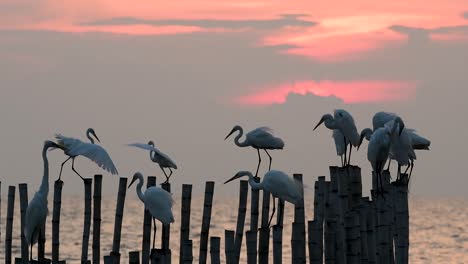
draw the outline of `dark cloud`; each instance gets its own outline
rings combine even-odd
[[[207,19],[176,19],[154,20],[149,20],[130,17],[119,17],[103,20],[94,21],[83,23],[82,25],[102,26],[113,25],[128,25],[143,24],[157,26],[169,26],[173,25],[184,26],[195,26],[205,28],[220,28],[237,29],[249,27],[259,29],[274,29],[289,26],[296,26],[309,27],[314,26],[318,23],[302,19],[300,18],[307,15],[301,14],[284,14],[279,18],[275,19],[253,20],[229,20]]]
[[[468,34],[468,25],[462,25],[445,27],[441,27],[429,29],[423,28],[414,27],[410,27],[399,25],[395,25],[390,27],[390,29],[396,32],[407,35],[412,40],[427,41],[430,34]]]
[[[468,19],[468,11],[463,13],[463,17],[466,19]]]

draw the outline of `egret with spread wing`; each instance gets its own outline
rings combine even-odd
[[[47,156],[47,150],[51,148],[60,148],[62,147],[51,141],[45,141],[44,146],[42,151],[43,165],[44,165],[42,181],[39,190],[35,194],[29,203],[26,210],[24,232],[26,240],[31,249],[30,254],[30,260],[32,264],[32,248],[35,243],[37,243],[39,234],[40,234],[42,228],[45,224],[48,212],[48,204],[49,180],[49,164]]]
[[[78,156],[83,156],[93,161],[100,167],[114,175],[119,173],[106,150],[102,147],[100,145],[94,144],[94,140],[92,136],[100,143],[99,139],[93,129],[89,128],[86,133],[87,136],[91,143],[86,143],[81,141],[81,140],[69,137],[66,137],[60,134],[56,134],[57,144],[60,145],[66,155],[69,156],[61,165],[59,180],[60,180],[64,164],[71,159],[72,161],[72,169],[80,178],[84,180],[84,178],[75,170],[74,165],[75,158]]]
[[[356,127],[355,122],[351,114],[345,110],[341,109],[334,110],[334,115],[328,114],[323,115],[321,119],[315,127],[314,130],[315,130],[323,123],[328,128],[334,130],[339,130],[343,136],[343,140],[345,144],[344,157],[344,165],[350,165],[350,161],[352,149],[353,146],[356,147],[359,145],[359,134]],[[348,143],[350,148],[348,158],[347,155],[347,147]],[[335,144],[337,142],[335,139]]]
[[[225,182],[225,184],[229,182],[244,176],[248,176],[249,180],[248,181],[252,188],[253,189],[261,189],[270,193],[273,197],[273,211],[268,223],[268,227],[269,227],[275,212],[276,208],[275,198],[285,201],[287,201],[293,204],[297,205],[301,202],[303,198],[303,194],[301,190],[302,187],[300,182],[291,177],[285,173],[281,171],[275,170],[269,170],[265,175],[261,182],[256,182],[253,175],[250,171],[240,171],[234,176],[230,179]]]
[[[148,144],[138,143],[129,144],[128,146],[131,146],[150,151],[150,158],[153,162],[158,163],[166,178],[166,182],[168,182],[173,172],[172,169],[177,169],[177,165],[176,164],[169,156],[155,148],[154,146],[154,142],[149,140]],[[168,168],[170,172],[168,176],[166,172],[166,170],[165,172],[164,168]]]
[[[278,137],[274,136],[271,129],[267,127],[260,127],[253,130],[247,133],[244,141],[242,142],[239,141],[243,134],[243,128],[237,124],[225,138],[225,140],[231,136],[234,132],[239,131],[238,135],[234,139],[235,144],[240,147],[246,147],[250,146],[257,150],[258,156],[258,163],[256,172],[255,177],[257,177],[261,161],[260,150],[263,149],[269,158],[269,170],[271,170],[272,157],[267,150],[284,149],[284,143],[282,139]]]
[[[153,248],[155,247],[156,225],[155,219],[159,220],[163,225],[167,225],[174,222],[174,217],[172,212],[172,208],[174,201],[171,193],[170,193],[158,186],[153,186],[146,189],[145,193],[142,192],[142,187],[144,183],[143,175],[139,172],[135,173],[131,182],[128,187],[129,189],[133,183],[138,180],[139,181],[136,188],[136,192],[139,198],[144,204],[146,209],[149,211],[153,218],[154,233],[153,236]]]

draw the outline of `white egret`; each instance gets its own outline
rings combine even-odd
[[[388,112],[381,111],[374,114],[372,121],[373,125],[373,130],[375,131],[377,128],[384,127],[386,123],[393,120],[398,119],[402,126],[401,129],[405,128],[404,127],[402,120],[397,114]]]
[[[389,156],[391,141],[391,135],[392,131],[387,128],[389,127],[381,127],[376,130],[372,133],[372,129],[364,129],[361,134],[358,149],[362,143],[363,139],[365,138],[369,140],[367,157],[371,164],[372,168],[376,175],[377,179],[377,188],[383,191],[383,187],[381,175],[386,162]]]
[[[149,211],[153,218],[154,233],[153,236],[153,248],[155,247],[156,225],[155,219],[159,220],[163,225],[167,225],[174,222],[174,216],[173,218],[172,208],[174,201],[171,193],[170,193],[158,186],[154,186],[147,188],[144,195],[142,191],[142,187],[144,183],[144,179],[143,175],[139,172],[135,173],[131,182],[128,187],[129,189],[133,183],[137,180],[139,180],[136,188],[136,192],[139,198],[144,204],[146,209]]]
[[[269,170],[271,170],[272,157],[270,155],[267,150],[284,149],[284,143],[282,139],[273,135],[271,129],[267,127],[260,127],[253,130],[247,133],[244,141],[242,142],[239,141],[243,134],[243,128],[237,124],[225,138],[225,141],[232,134],[237,131],[239,131],[238,135],[234,139],[235,144],[240,147],[246,147],[250,146],[257,150],[258,156],[258,163],[256,172],[255,177],[257,177],[261,161],[260,149],[263,149],[269,158]]]
[[[261,182],[256,182],[253,175],[250,171],[240,171],[237,173],[230,179],[225,182],[225,184],[229,182],[244,176],[250,177],[248,181],[252,189],[261,189],[270,193],[273,197],[273,211],[268,223],[268,227],[269,227],[275,212],[276,208],[275,197],[283,201],[287,201],[291,203],[296,205],[300,203],[303,198],[303,194],[301,191],[301,183],[289,176],[285,173],[281,171],[275,170],[269,170],[265,175]]]
[[[407,172],[411,166],[411,172],[414,165],[414,160],[416,160],[416,154],[414,151],[412,143],[412,139],[410,133],[414,130],[405,129],[407,128],[401,129],[401,123],[398,122],[399,117],[386,123],[385,126],[390,131],[392,131],[391,135],[390,159],[397,161],[398,165],[397,181],[401,180],[400,179],[402,166],[407,166],[405,173]],[[400,134],[396,133],[396,128],[399,127]]]
[[[314,128],[314,132],[322,123],[328,128],[333,130],[338,129],[344,137],[343,140],[345,142],[344,165],[350,165],[351,154],[353,145],[356,148],[359,144],[359,134],[356,127],[355,122],[351,114],[345,110],[341,109],[334,110],[334,115],[328,114],[323,115],[321,119]],[[349,152],[349,156],[347,158],[347,146],[349,144],[350,148]]]
[[[40,232],[46,221],[48,213],[48,204],[49,180],[49,165],[47,155],[47,150],[50,148],[60,148],[62,147],[51,141],[45,141],[42,152],[43,166],[44,164],[42,181],[39,189],[34,195],[27,207],[25,217],[25,222],[24,231],[26,240],[31,249],[30,254],[30,259],[32,264],[32,248],[35,243],[37,243]]]
[[[176,164],[169,156],[155,148],[154,146],[154,142],[149,140],[148,144],[138,143],[129,144],[129,146],[131,146],[150,151],[150,158],[153,162],[158,163],[160,168],[163,172],[166,178],[166,182],[168,182],[173,172],[172,169],[177,169],[177,165]],[[164,168],[168,168],[170,172],[168,176],[166,172],[166,170],[165,172]]]
[[[346,153],[346,147],[348,143],[349,145],[349,141],[346,143],[345,139],[342,133],[337,129],[333,129],[332,137],[333,137],[336,149],[337,155],[340,156],[342,167],[346,166],[345,165],[343,157]]]
[[[87,136],[91,143],[85,143],[78,139],[63,136],[60,134],[56,134],[57,144],[60,145],[66,155],[69,156],[61,165],[59,180],[60,180],[64,164],[69,160],[72,159],[72,169],[80,178],[84,180],[84,178],[75,170],[74,165],[75,158],[78,156],[82,156],[86,157],[94,162],[99,166],[112,174],[118,174],[117,170],[109,155],[106,150],[102,147],[98,145],[94,144],[94,140],[91,135],[95,137],[98,142],[100,142],[96,134],[92,128],[89,128],[86,133]]]

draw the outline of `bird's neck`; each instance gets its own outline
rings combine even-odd
[[[240,127],[236,130],[239,131],[237,136],[235,137],[234,141],[237,146],[242,147],[250,146],[247,141],[247,139],[246,139],[242,142],[240,142],[240,138],[241,138],[243,134],[243,130],[242,127]]]
[[[156,153],[154,151],[150,151],[149,156],[150,154],[150,161],[151,159],[154,163],[155,161],[155,157]]]
[[[330,119],[326,119],[324,122],[324,124],[327,128],[332,129],[338,129],[338,128],[334,119],[332,118],[328,118]]]
[[[143,182],[143,178],[141,176],[139,179],[139,182],[136,189],[137,190],[137,194],[140,200],[144,203],[145,203],[145,199],[144,199],[145,197],[142,191]]]
[[[43,175],[41,185],[40,184],[39,192],[43,193],[47,195],[49,191],[49,167],[47,155],[47,151],[48,147],[44,147],[43,152],[42,150],[43,164],[44,166],[43,171]]]
[[[93,145],[95,143],[93,138],[91,136],[89,130],[86,135],[87,135],[87,137],[90,141]]]
[[[261,182],[257,182],[255,179],[255,177],[251,174],[247,176],[249,176],[249,184],[251,185],[252,189],[262,189],[263,186]]]

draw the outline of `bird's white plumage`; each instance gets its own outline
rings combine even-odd
[[[253,147],[263,149],[281,149],[284,147],[284,143],[282,139],[278,137],[274,136],[273,131],[271,128],[267,127],[260,127],[251,131],[246,134],[246,138],[247,140]]]
[[[25,216],[25,228],[24,230],[26,239],[29,245],[37,243],[40,229],[46,221],[48,213],[48,208],[47,193],[36,192],[32,199],[28,204]]]
[[[338,109],[334,111],[334,119],[337,126],[340,131],[353,146],[358,146],[360,137],[356,127],[355,122],[351,114],[345,110],[341,109]]]
[[[333,137],[336,149],[337,155],[340,156],[344,155],[345,154],[346,144],[344,137],[340,130],[336,129],[333,129],[332,137]],[[349,140],[348,143],[349,145]]]
[[[398,132],[399,130],[398,128],[399,124],[395,124],[395,120],[391,120],[385,124],[385,128],[390,131],[392,131],[391,136],[390,158],[397,161],[398,164],[402,166],[408,166],[411,160],[416,160],[416,155],[413,148],[410,134],[411,130],[404,128],[402,131],[401,136]],[[398,129],[392,129],[396,125]]]
[[[81,156],[87,157],[89,159],[94,162],[100,167],[112,174],[119,174],[114,164],[109,155],[105,149],[99,145],[95,144],[82,142],[81,140],[69,137],[66,137],[60,134],[56,134],[57,143],[65,148],[65,154],[72,157]]]
[[[272,170],[266,173],[262,181],[263,190],[270,192],[273,196],[278,198],[289,202],[293,204],[298,204],[302,200],[303,196],[301,189],[301,183],[296,180],[285,173],[281,171],[277,170]]]
[[[381,127],[374,131],[370,138],[368,146],[368,151],[367,155],[373,169],[376,173],[380,173],[383,169],[384,165],[387,160],[389,156],[391,140],[390,135],[390,131],[385,127]]]
[[[383,112],[379,112],[374,115],[372,121],[373,125],[373,129],[374,131],[379,128],[385,126],[385,124],[391,121],[396,119],[399,116],[394,113],[386,112],[381,111]]]
[[[410,135],[413,148],[413,149],[417,150],[421,150],[426,149],[424,150],[429,150],[430,144],[431,146],[431,141],[417,134],[415,130],[409,130]]]
[[[169,156],[162,152],[158,149],[148,144],[140,143],[133,143],[127,145],[150,151],[151,151],[155,152],[152,158],[153,161],[158,163],[161,167],[166,168],[172,168],[177,169],[177,166],[174,160],[172,160]]]
[[[145,199],[144,203],[146,207],[150,212],[152,216],[160,221],[164,224],[169,224],[174,222],[174,218],[172,213],[172,209],[174,202],[171,194],[165,190],[158,186],[154,186],[147,189],[144,194]]]

